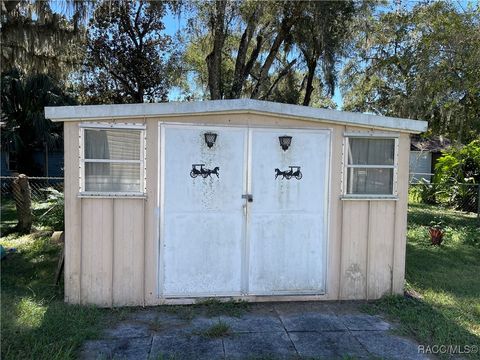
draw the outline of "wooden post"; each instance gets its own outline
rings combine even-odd
[[[60,251],[59,258],[53,284],[57,285],[60,281],[61,276],[64,270],[65,252],[65,244],[64,231],[57,231],[52,234],[51,241],[61,245],[61,249]]]
[[[31,206],[31,191],[27,175],[21,174],[13,181],[13,193],[16,206],[17,216],[18,219],[17,230],[20,233],[30,233],[32,225],[33,220],[33,216]]]

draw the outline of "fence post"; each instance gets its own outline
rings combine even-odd
[[[31,205],[31,189],[29,183],[28,177],[24,174],[20,174],[13,182],[13,192],[17,213],[18,222],[17,227],[18,232],[23,233],[30,233],[33,221],[33,217]]]

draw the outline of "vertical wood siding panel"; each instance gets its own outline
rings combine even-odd
[[[367,282],[367,255],[368,227],[369,221],[368,217],[369,201],[343,201],[342,244],[341,288],[340,299],[365,299]]]
[[[368,265],[367,293],[369,299],[376,299],[386,294],[391,294],[392,276],[393,267],[392,260],[394,236],[395,216],[395,201],[370,201],[369,220]]]
[[[157,277],[158,259],[158,230],[159,212],[157,208],[157,195],[159,188],[158,170],[160,158],[158,152],[158,136],[159,122],[153,119],[147,121],[146,140],[146,186],[147,198],[145,203],[144,220],[145,227],[144,232],[144,303],[150,305],[154,305],[159,303],[157,292],[158,281]]]
[[[82,303],[87,304],[94,304],[100,306],[112,306],[112,300],[113,236],[113,199],[90,199],[84,198],[82,201],[82,267],[81,290]]]
[[[64,186],[65,208],[65,261],[64,272],[65,302],[75,304],[80,303],[80,293],[81,289],[80,285],[81,273],[81,226],[82,222],[81,211],[81,201],[77,196],[79,189],[78,168],[79,170],[79,134],[78,123],[74,122],[70,123],[64,123]]]
[[[393,271],[392,292],[399,294],[403,294],[404,287],[405,267],[406,243],[407,218],[408,196],[409,164],[410,137],[408,134],[402,134],[399,140],[398,177],[398,201],[396,202],[395,217],[395,235],[394,242],[393,265]]]
[[[139,305],[143,303],[144,254],[144,217],[143,210],[144,208],[143,199],[114,199],[114,233],[113,256],[113,306],[135,305]]]
[[[329,215],[329,237],[327,240],[327,281],[326,286],[327,298],[333,300],[338,299],[340,288],[340,275],[339,273],[340,265],[342,234],[342,204],[340,199],[341,193],[342,156],[343,134],[344,127],[340,126],[333,127],[331,138],[332,143],[331,152],[331,172],[330,187],[328,215]]]

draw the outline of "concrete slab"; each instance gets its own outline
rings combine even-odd
[[[275,303],[274,306],[275,311],[279,314],[285,315],[287,314],[307,312],[316,312],[320,313],[333,315],[335,314],[332,309],[327,302],[284,302],[280,303]]]
[[[148,323],[155,322],[159,316],[159,312],[154,310],[143,309],[139,309],[137,310],[132,312],[127,315],[126,320],[130,321],[143,322]]]
[[[79,355],[81,359],[248,359],[262,358],[276,359],[323,358],[327,359],[346,358],[422,359],[427,358],[417,353],[417,344],[413,341],[391,334],[388,330],[394,327],[379,316],[372,316],[359,311],[362,302],[318,302],[299,303],[253,304],[240,316],[219,315],[208,318],[205,312],[197,312],[198,308],[182,310],[177,313],[164,308],[133,311],[120,319],[115,326],[104,331],[102,340],[88,341],[84,344]],[[208,338],[205,332],[221,321],[229,326],[228,334],[219,338]],[[187,318],[184,313],[191,315]]]
[[[269,315],[271,316],[261,315],[247,314],[239,318],[222,316],[216,318],[217,321],[221,321],[229,325],[230,329],[232,333],[248,333],[281,332],[285,330],[278,316]]]
[[[126,338],[110,340],[87,341],[84,345],[80,354],[80,358],[85,360],[102,359],[117,359],[134,360],[138,359],[140,360],[148,358],[152,341],[152,337],[145,337],[141,338]]]
[[[234,334],[223,339],[226,359],[255,359],[257,358],[288,359],[296,358],[297,354],[293,345],[289,337],[285,331],[280,332],[258,333],[244,333]]]
[[[172,359],[179,360],[183,359],[188,360],[193,359],[204,360],[224,359],[224,353],[222,339],[211,339],[200,336],[192,335],[160,335],[158,336],[154,336],[150,353],[150,359]]]
[[[173,314],[163,313],[159,313],[154,322],[147,323],[150,325],[150,330],[156,334],[163,333],[179,332],[186,331],[188,332],[191,325],[191,321],[189,320],[183,319]]]
[[[384,321],[380,317],[364,314],[360,314],[358,315],[344,315],[338,316],[339,318],[349,330],[354,331],[383,331],[391,329],[391,325]]]
[[[183,331],[187,331],[195,333],[200,333],[204,331],[209,329],[209,328],[218,324],[220,320],[218,319],[220,318],[214,318],[198,317],[193,319],[189,325],[183,328]]]
[[[146,337],[150,335],[150,330],[148,325],[144,323],[130,322],[124,322],[117,324],[114,328],[105,330],[104,334],[106,338],[129,338]]]
[[[290,332],[289,335],[293,342],[298,353],[301,357],[312,358],[339,359],[348,358],[369,358],[371,356],[359,342],[347,331],[338,331],[336,332]]]
[[[412,341],[389,333],[384,331],[358,331],[356,332],[352,332],[352,335],[371,353],[378,357],[389,359],[429,359],[425,356],[418,353],[418,345]]]
[[[188,323],[192,320],[183,318],[178,314],[166,312],[158,312],[157,315],[157,319],[158,321],[167,322],[177,322]]]
[[[335,315],[309,312],[311,313],[296,313],[284,315],[280,314],[280,317],[287,331],[346,331],[347,329],[341,320]]]
[[[113,344],[112,340],[91,340],[85,342],[82,347],[80,351],[79,359],[87,360],[92,359],[103,358],[107,358],[107,359],[112,357]]]
[[[325,303],[326,307],[332,312],[337,315],[344,315],[361,314],[365,313],[361,311],[361,307],[368,303],[362,300],[344,300],[342,301],[330,301]]]

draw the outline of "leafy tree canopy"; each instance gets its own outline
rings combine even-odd
[[[0,20],[1,36],[1,56],[2,70],[6,71],[16,68],[27,74],[46,73],[56,77],[66,79],[72,71],[76,70],[81,63],[83,55],[84,21],[87,17],[92,2],[69,0],[64,1],[28,0],[0,0],[1,14]],[[58,12],[52,10],[52,3],[55,3]]]
[[[344,109],[352,111],[372,112],[378,114],[427,120],[429,124],[429,132],[433,134],[442,134],[464,143],[476,137],[480,130],[480,6],[461,9],[448,2],[426,2],[415,5],[412,9],[392,11],[361,19],[356,25],[356,40],[353,45],[351,57],[344,67],[342,77],[342,88],[344,96]]]
[[[98,5],[90,22],[87,46],[87,53],[83,71],[82,88],[82,103],[116,103],[154,101],[166,101],[170,85],[177,68],[176,53],[172,45],[172,39],[163,33],[164,27],[163,18],[167,9],[167,2],[153,1],[114,0],[116,1],[103,1]]]
[[[325,103],[324,99],[330,98],[335,88],[338,60],[341,56],[348,41],[348,33],[345,29],[354,15],[362,6],[356,7],[352,1],[324,1],[320,2],[302,1],[246,1],[237,2],[221,1],[202,1],[194,2],[189,10],[193,15],[189,22],[189,37],[184,58],[187,68],[193,75],[197,89],[204,90],[201,96],[213,99],[247,97],[308,105]]]
[[[31,175],[35,175],[39,173],[35,168],[33,158],[33,150],[39,148],[43,149],[46,145],[49,149],[58,148],[62,145],[62,124],[52,122],[44,117],[44,106],[50,106],[71,105],[75,104],[75,100],[69,93],[65,91],[63,86],[52,78],[44,74],[35,74],[26,76],[17,69],[1,74],[1,101],[2,107],[0,120],[4,123],[1,134],[2,149],[17,152],[18,171]]]

